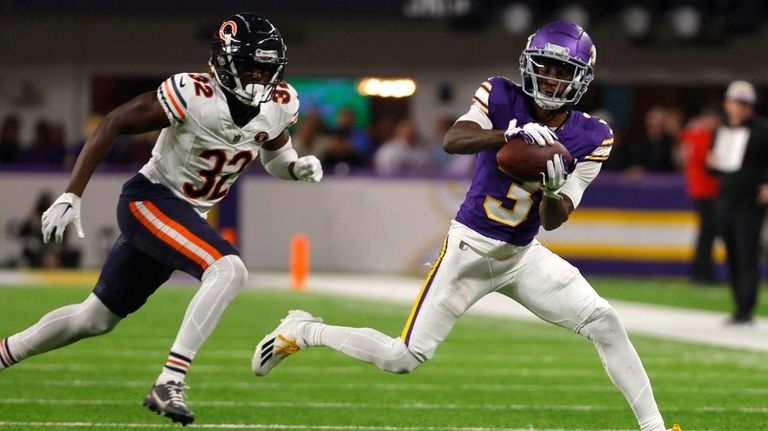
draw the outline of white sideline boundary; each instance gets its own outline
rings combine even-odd
[[[756,318],[753,325],[725,325],[728,315],[724,313],[612,300],[610,302],[620,315],[628,332],[640,335],[646,335],[668,339],[699,343],[722,347],[737,348],[759,351],[768,351],[768,318]],[[382,275],[311,274],[306,285],[306,290],[315,293],[380,301],[411,306],[422,286],[423,278]],[[543,322],[516,302],[499,294],[491,294],[477,302],[468,312],[488,316]],[[288,274],[252,271],[248,283],[250,288],[263,289],[283,286],[289,290],[291,283]]]
[[[611,300],[612,304],[621,317],[627,330],[632,334],[652,336],[667,339],[699,343],[721,347],[737,348],[763,352],[768,351],[768,318],[756,317],[753,325],[724,325],[728,315],[725,313]],[[310,292],[343,297],[385,302],[404,305],[404,313],[410,308],[423,283],[423,278],[373,274],[330,274],[312,273],[306,285],[306,290]],[[499,294],[491,294],[480,300],[470,309],[470,313],[496,317],[541,322],[538,318],[514,301]],[[291,288],[289,275],[284,272],[251,271],[247,287],[258,289]],[[0,270],[0,285],[40,284],[39,276],[31,273]],[[173,282],[186,284],[197,280],[185,275],[172,277]],[[86,274],[76,279],[80,281],[95,278],[94,274]]]

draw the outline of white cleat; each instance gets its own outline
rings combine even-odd
[[[252,371],[258,376],[263,376],[270,372],[276,365],[286,357],[296,352],[301,349],[297,341],[298,338],[297,329],[298,324],[302,322],[322,322],[322,319],[302,310],[291,310],[281,321],[277,328],[267,335],[257,344],[252,361]]]

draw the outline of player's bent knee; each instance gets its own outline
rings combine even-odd
[[[101,300],[92,293],[81,305],[83,310],[80,313],[80,331],[82,335],[87,337],[101,335],[105,334],[114,329],[121,320],[121,318],[115,314],[101,302]]]
[[[244,285],[248,278],[249,273],[242,259],[237,255],[227,255],[222,259],[226,259],[231,262],[232,268],[232,274],[234,278],[236,278],[238,284],[241,288]]]
[[[398,374],[406,374],[410,373],[422,364],[412,352],[408,348],[401,339],[398,338],[393,341],[392,355],[388,358],[384,358],[377,364],[382,370]]]
[[[618,340],[625,339],[627,334],[618,314],[612,307],[608,306],[607,308],[600,310],[596,310],[591,319],[585,324],[580,332],[589,339],[594,342],[605,344],[610,344]]]
[[[119,320],[114,321],[110,320],[103,320],[99,321],[92,321],[86,322],[83,329],[85,336],[96,336],[105,334],[110,332],[116,327]]]
[[[212,276],[226,278],[232,281],[226,285],[230,288],[236,290],[240,290],[244,285],[248,278],[249,273],[242,259],[237,255],[232,254],[223,256],[212,264],[203,275],[203,279]]]

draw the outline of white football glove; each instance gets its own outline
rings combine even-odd
[[[530,144],[535,143],[541,147],[548,145],[553,145],[558,136],[548,127],[542,124],[533,122],[524,124],[522,127],[517,127],[517,119],[512,119],[505,134],[505,139],[508,142],[517,137],[521,136]]]
[[[309,155],[298,158],[293,165],[293,172],[297,179],[301,181],[312,182],[319,182],[323,177],[323,171],[322,166],[318,158],[313,155]]]
[[[65,229],[70,223],[74,223],[79,238],[84,238],[84,234],[81,222],[80,212],[81,202],[81,198],[72,193],[64,193],[42,214],[42,231],[44,243],[48,243],[51,235],[55,230],[55,239],[60,244],[63,240]]]
[[[568,178],[568,172],[564,165],[563,159],[561,155],[555,154],[552,159],[546,162],[546,173],[542,172],[542,189],[544,196],[557,199],[562,199],[562,197],[557,193],[559,189],[563,187]]]

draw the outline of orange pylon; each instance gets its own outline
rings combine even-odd
[[[289,270],[293,289],[300,291],[304,289],[309,273],[309,240],[307,236],[302,234],[296,234],[291,238]]]

